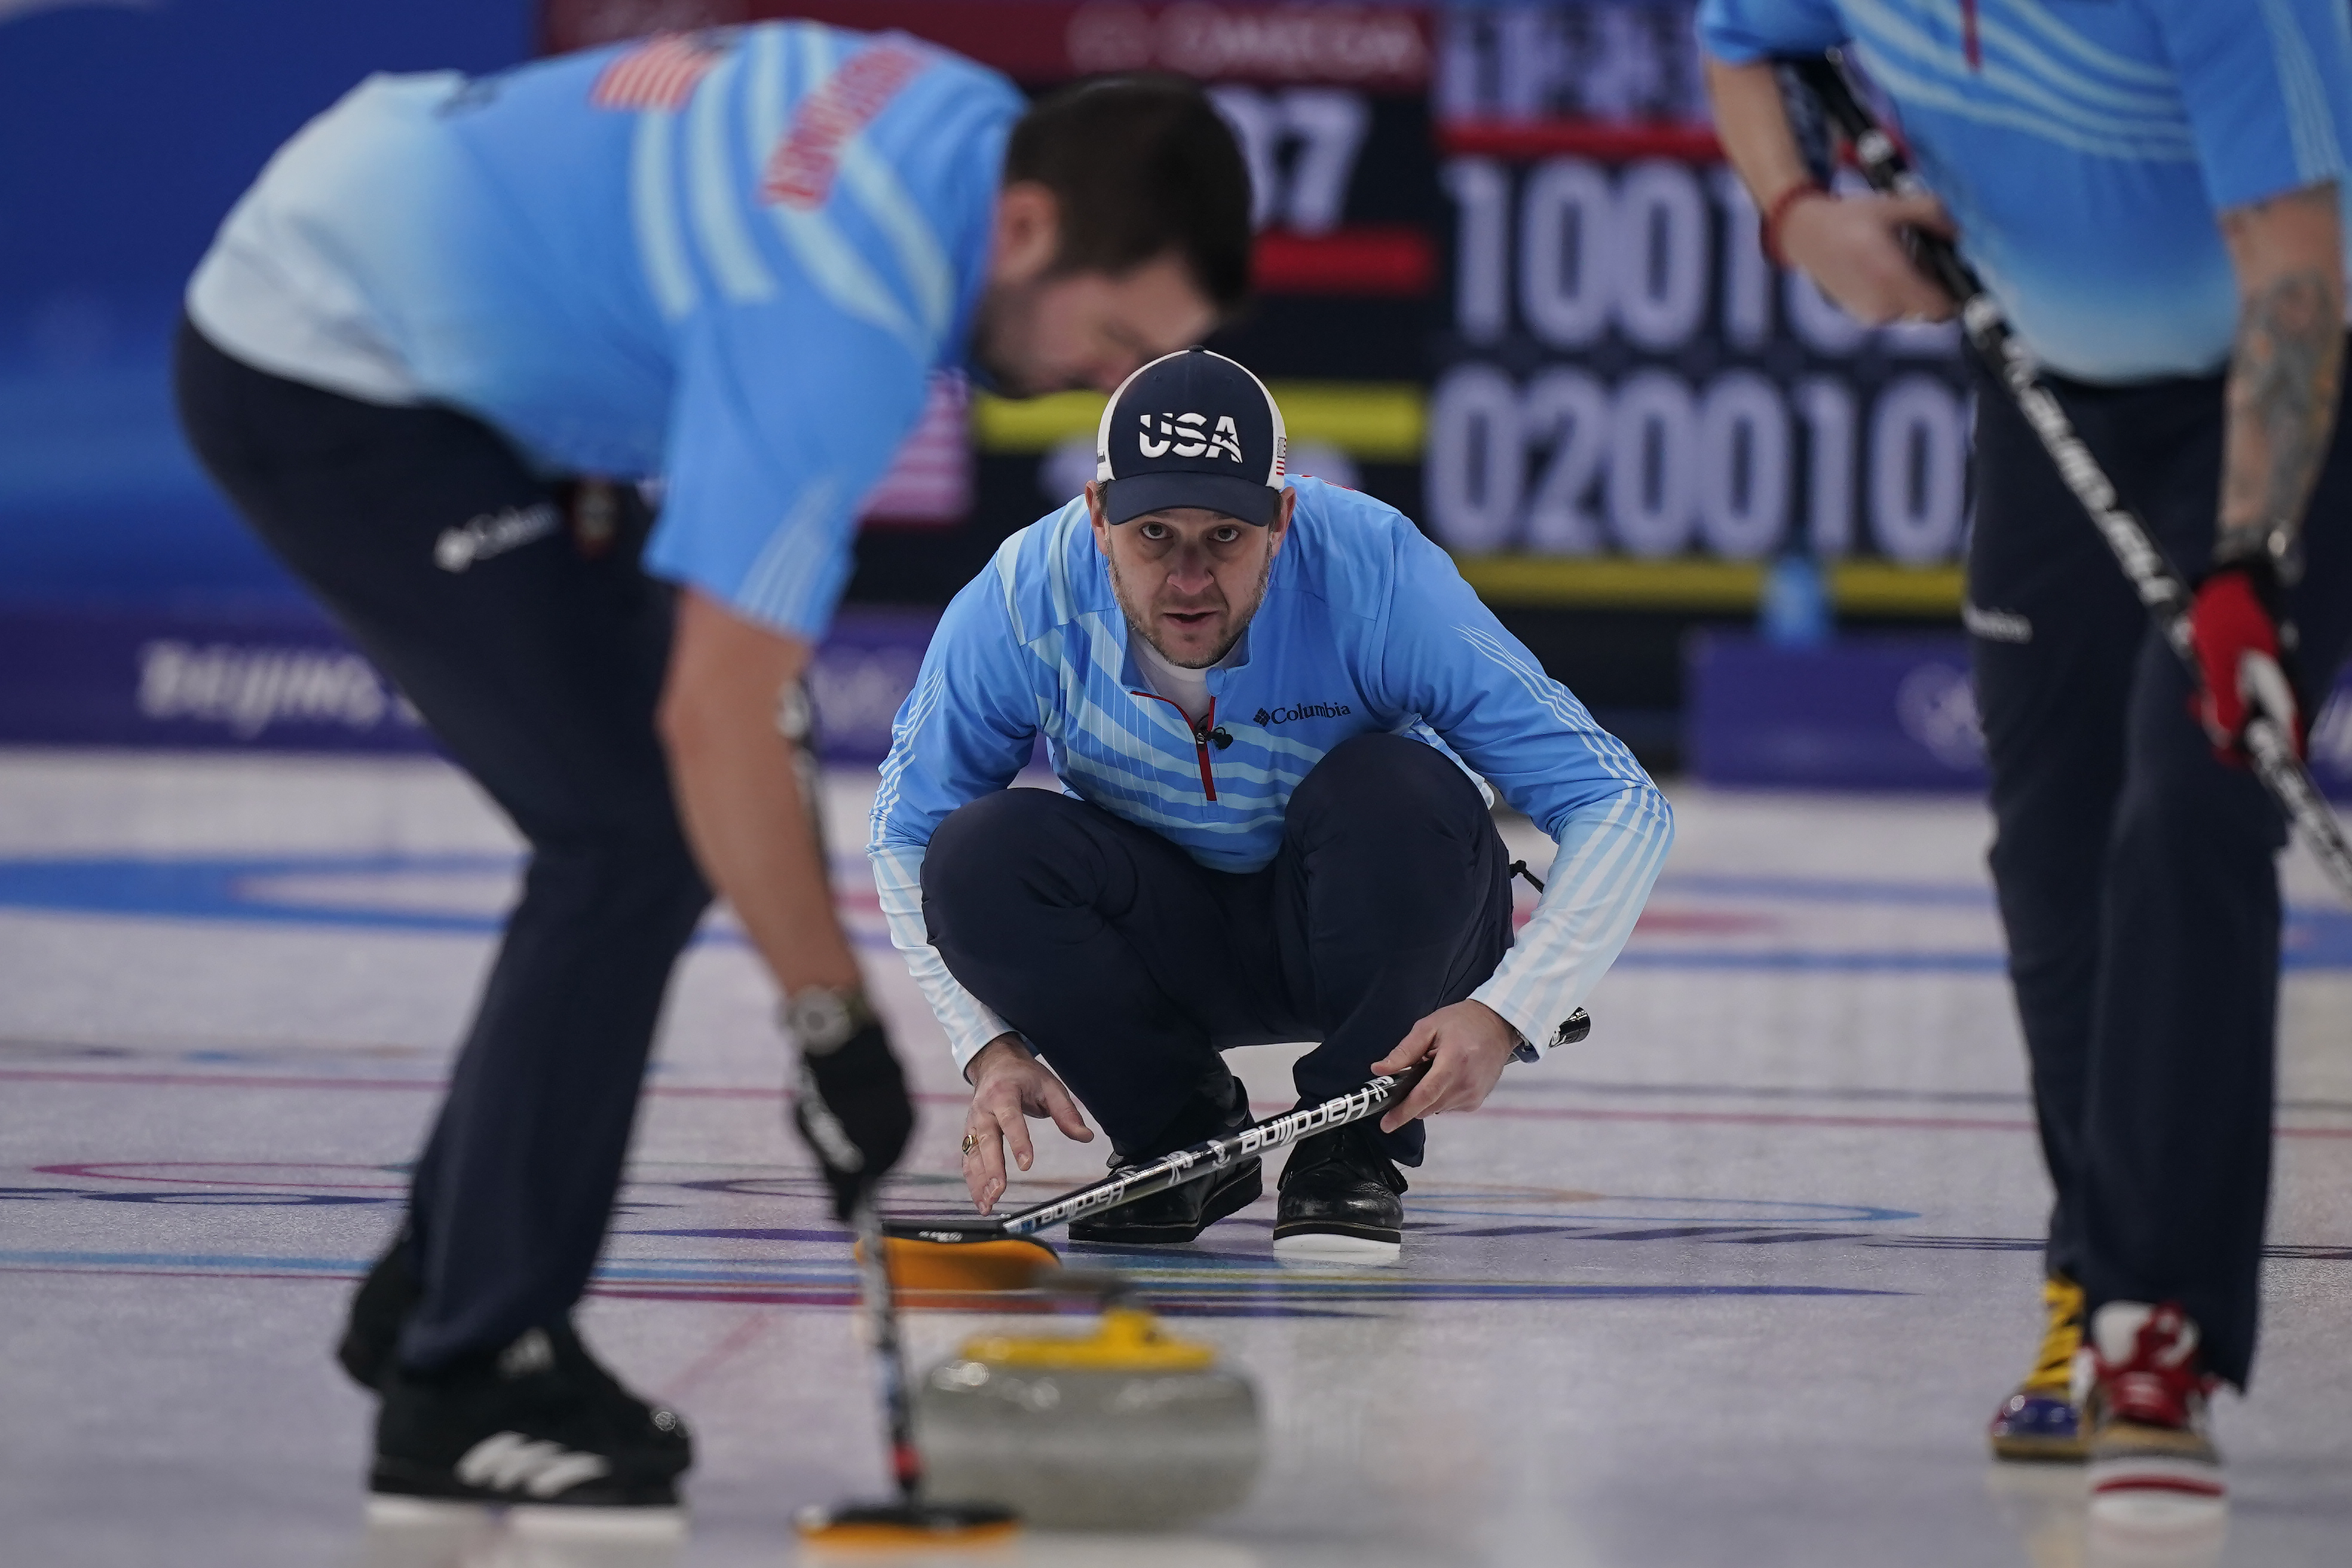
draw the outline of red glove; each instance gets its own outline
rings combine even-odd
[[[2265,713],[2280,721],[2300,755],[2304,731],[2291,685],[2282,671],[2277,590],[2268,570],[2238,563],[2217,569],[2199,585],[2190,609],[2190,622],[2202,685],[2194,708],[2222,761],[2242,761],[2243,731],[2250,718]]]

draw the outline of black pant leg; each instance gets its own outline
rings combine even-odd
[[[1296,1005],[1313,1021],[1321,1043],[1293,1069],[1301,1100],[1318,1101],[1357,1088],[1422,1016],[1466,997],[1490,976],[1512,941],[1508,857],[1478,790],[1454,763],[1430,746],[1402,736],[1370,733],[1345,742],[1321,759],[1292,795],[1275,868],[1276,921]],[[1381,1137],[1391,1157],[1407,1165],[1421,1163],[1425,1129],[1416,1121]]]
[[[175,374],[183,421],[201,458],[260,534],[415,704],[453,757],[489,791],[532,845],[530,866],[413,1186],[412,1205],[425,1295],[403,1340],[403,1358],[420,1367],[496,1343],[565,1312],[583,1289],[609,1219],[653,1030],[672,964],[709,899],[679,829],[653,719],[669,646],[670,595],[636,569],[633,538],[593,555],[557,525],[452,570],[435,556],[444,533],[474,519],[553,506],[554,498],[488,426],[448,409],[378,407],[269,376],[231,360],[184,327]]]
[[[2272,1158],[2282,905],[2274,859],[2287,835],[2283,814],[2249,770],[2220,762],[2188,710],[2194,684],[2168,646],[2151,630],[2142,636],[2129,713],[2127,771],[2105,872],[2105,910],[2088,1119],[2084,1285],[2092,1301],[2177,1300],[2200,1325],[2208,1368],[2242,1387],[2249,1375],[2259,1324],[2260,1275]],[[2221,388],[2218,378],[2147,396],[2138,422],[2153,450],[2144,468],[2151,483],[2126,487],[2177,565],[2194,577],[2209,561],[2221,468]],[[2298,674],[2306,703],[2328,688],[2352,627],[2352,448],[2341,420],[2305,522],[2309,570],[2292,599],[2304,632]]]
[[[2075,499],[1998,382],[1979,366],[1974,459],[1977,504],[1967,566],[1973,677],[1985,734],[1996,835],[1989,858],[2007,942],[2011,979],[2026,1046],[2042,1148],[2054,1191],[2047,1260],[2051,1269],[2077,1278],[2083,1266],[2079,1233],[2094,1001],[2097,991],[2104,866],[2124,764],[2124,710],[2146,616]],[[2076,406],[2086,426],[2097,422],[2097,409]]]
[[[2092,1301],[2178,1300],[2200,1324],[2209,1367],[2242,1384],[2256,1335],[2273,1109],[2280,912],[2273,858],[2284,834],[2280,814],[2248,773],[2216,762],[2188,708],[2192,681],[2126,591],[2120,571],[1997,385],[1984,381],[1979,419],[1980,503],[1970,568],[1972,606],[2003,611],[1987,584],[2053,584],[2030,618],[2033,645],[2097,631],[2096,647],[2073,666],[2001,644],[1979,623],[1977,662],[2000,832],[1993,858],[2047,1150],[2059,1193],[2052,1259],[2081,1279]],[[2125,499],[2143,517],[2177,567],[2194,576],[2210,559],[2221,464],[2222,383],[2219,377],[2117,390],[2071,389],[2068,408]],[[2352,636],[2352,449],[2341,422],[2305,525],[2312,569],[2292,598],[2304,630],[2298,682],[2306,702],[2325,692]],[[2084,875],[2083,846],[2095,841],[2098,861]],[[2099,806],[2105,831],[2083,834]]]
[[[2126,765],[2102,877],[2101,946],[2085,1119],[2081,1278],[2090,1302],[2178,1300],[2199,1323],[2209,1369],[2242,1384],[2250,1364],[2258,1314],[2259,1265],[2269,1177],[2280,913],[2274,857],[2284,837],[2281,816],[2250,773],[2220,763],[2189,710],[2195,683],[2158,633],[2143,625],[2135,641],[2135,676],[2126,706]],[[2129,450],[2115,463],[2113,477],[2175,565],[2193,579],[2210,560],[2222,466],[2223,386],[2218,376],[2116,395],[2131,414]]]
[[[2193,688],[2175,654],[2151,631],[2143,643],[2129,714],[2129,762],[2104,876],[2102,940],[2085,1129],[2081,1279],[2094,1309],[2107,1300],[2178,1301],[2200,1325],[2209,1370],[2242,1385],[2252,1356],[2270,1163],[2281,909],[2273,857],[2284,839],[2281,815],[2249,772],[2220,763],[2187,708]]]
[[[958,809],[934,832],[921,867],[924,910],[929,935],[952,975],[1030,1040],[1107,1132],[1118,1152],[1153,1148],[1201,1095],[1218,1101],[1230,1075],[1218,1052],[1233,1046],[1297,1037],[1270,1016],[1269,998],[1279,993],[1265,910],[1267,878],[1209,871],[1169,840],[1082,801],[1047,791],[1016,788],[990,794]]]

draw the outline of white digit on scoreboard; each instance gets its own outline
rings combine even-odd
[[[1811,374],[1784,388],[1757,368],[1730,367],[1696,377],[1669,359],[1698,345],[1715,300],[1720,342],[1750,353],[1772,345],[1777,308],[1797,344],[1817,357],[1847,358],[1867,348],[1894,359],[1949,358],[1957,342],[1950,325],[1865,330],[1797,274],[1777,275],[1756,249],[1756,209],[1729,171],[1653,159],[1616,171],[1594,159],[1554,156],[1518,172],[1493,157],[1454,157],[1441,178],[1457,210],[1454,300],[1455,331],[1470,345],[1507,342],[1516,328],[1536,345],[1575,362],[1613,336],[1642,357],[1611,387],[1580,364],[1545,366],[1522,386],[1498,366],[1465,362],[1444,373],[1433,390],[1425,466],[1429,522],[1441,540],[1467,553],[1521,549],[1561,556],[1615,550],[1651,559],[1698,550],[1719,559],[1758,559],[1784,548],[1795,526],[1810,550],[1827,560],[1854,552],[1859,512],[1874,550],[1899,563],[1947,561],[1959,545],[1964,519],[1968,414],[1946,379],[1915,373],[1897,377],[1871,397],[1866,427],[1853,384],[1835,374]]]
[[[1441,180],[1458,208],[1455,279],[1455,322],[1461,333],[1474,343],[1499,340],[1508,327],[1507,256],[1511,179],[1496,161],[1485,158],[1457,158],[1445,163]]]
[[[1260,228],[1277,225],[1303,234],[1327,233],[1340,224],[1358,159],[1370,125],[1370,107],[1362,94],[1336,88],[1298,88],[1272,91],[1229,84],[1211,88],[1210,96],[1239,140],[1253,182],[1253,222]]]
[[[1466,554],[1520,549],[1558,555],[1590,554],[1610,547],[1649,559],[1686,552],[1696,544],[1719,559],[1759,559],[1781,549],[1789,538],[1801,426],[1808,480],[1803,538],[1814,553],[1831,559],[1853,552],[1857,405],[1852,387],[1830,376],[1807,377],[1788,393],[1754,370],[1732,368],[1697,384],[1662,367],[1637,370],[1612,390],[1578,368],[1549,367],[1521,388],[1497,366],[1465,361],[1440,376],[1432,401],[1425,472],[1428,520],[1440,541]],[[1922,565],[1949,559],[1959,545],[1964,519],[1968,416],[1966,404],[1938,377],[1913,373],[1888,384],[1872,402],[1863,463],[1869,535],[1877,551],[1894,561]]]
[[[1882,390],[1873,410],[1870,437],[1870,511],[1874,539],[1884,554],[1899,563],[1924,564],[1948,559],[1958,543],[1963,518],[1967,439],[1966,422],[1959,400],[1944,382],[1927,375],[1911,374],[1894,381]]]
[[[1606,548],[1601,521],[1585,502],[1608,455],[1611,405],[1608,392],[1591,374],[1565,368],[1548,370],[1532,380],[1526,393],[1523,429],[1531,443],[1549,445],[1550,456],[1540,470],[1526,512],[1525,542],[1529,549],[1549,554],[1586,555]]]

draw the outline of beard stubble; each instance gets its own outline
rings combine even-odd
[[[1161,658],[1180,668],[1203,669],[1213,668],[1223,660],[1239,642],[1264,600],[1274,563],[1274,552],[1268,551],[1247,605],[1236,612],[1228,633],[1207,656],[1196,660],[1180,658],[1170,651],[1151,631],[1147,619],[1138,614],[1134,597],[1120,573],[1116,553],[1106,553],[1105,559],[1117,600],[1131,635],[1142,637]]]

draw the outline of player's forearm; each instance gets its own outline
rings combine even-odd
[[[984,1047],[1008,1034],[1011,1026],[957,982],[931,942],[921,909],[920,871],[924,849],[908,842],[884,847],[878,842],[868,848],[875,870],[878,903],[895,947],[899,951],[947,1036],[951,1055],[969,1079],[975,1058]]]
[[[2307,500],[2329,446],[2337,409],[2345,338],[2343,259],[2336,187],[2330,183],[2225,213],[2221,222],[2237,275],[2242,304],[2228,379],[2224,468],[2216,559],[2223,562],[2263,555],[2298,533]]]
[[[844,989],[859,983],[859,970],[835,913],[826,866],[797,769],[796,748],[778,730],[779,698],[809,661],[808,645],[746,623],[690,589],[681,595],[677,634],[659,718],[681,816],[703,874],[729,901],[781,985],[788,992],[813,985]]]
[[[1562,827],[1559,848],[1548,872],[1538,906],[1489,980],[1471,994],[1540,1048],[1549,1044],[1559,1025],[1584,1002],[1622,950],[1659,875],[1674,838],[1673,811],[1662,794],[1645,782],[1574,815]]]
[[[1718,136],[1727,157],[1760,211],[1769,211],[1773,203],[1790,190],[1813,179],[1791,130],[1774,67],[1763,62],[1731,64],[1709,58],[1705,60],[1705,77]]]

